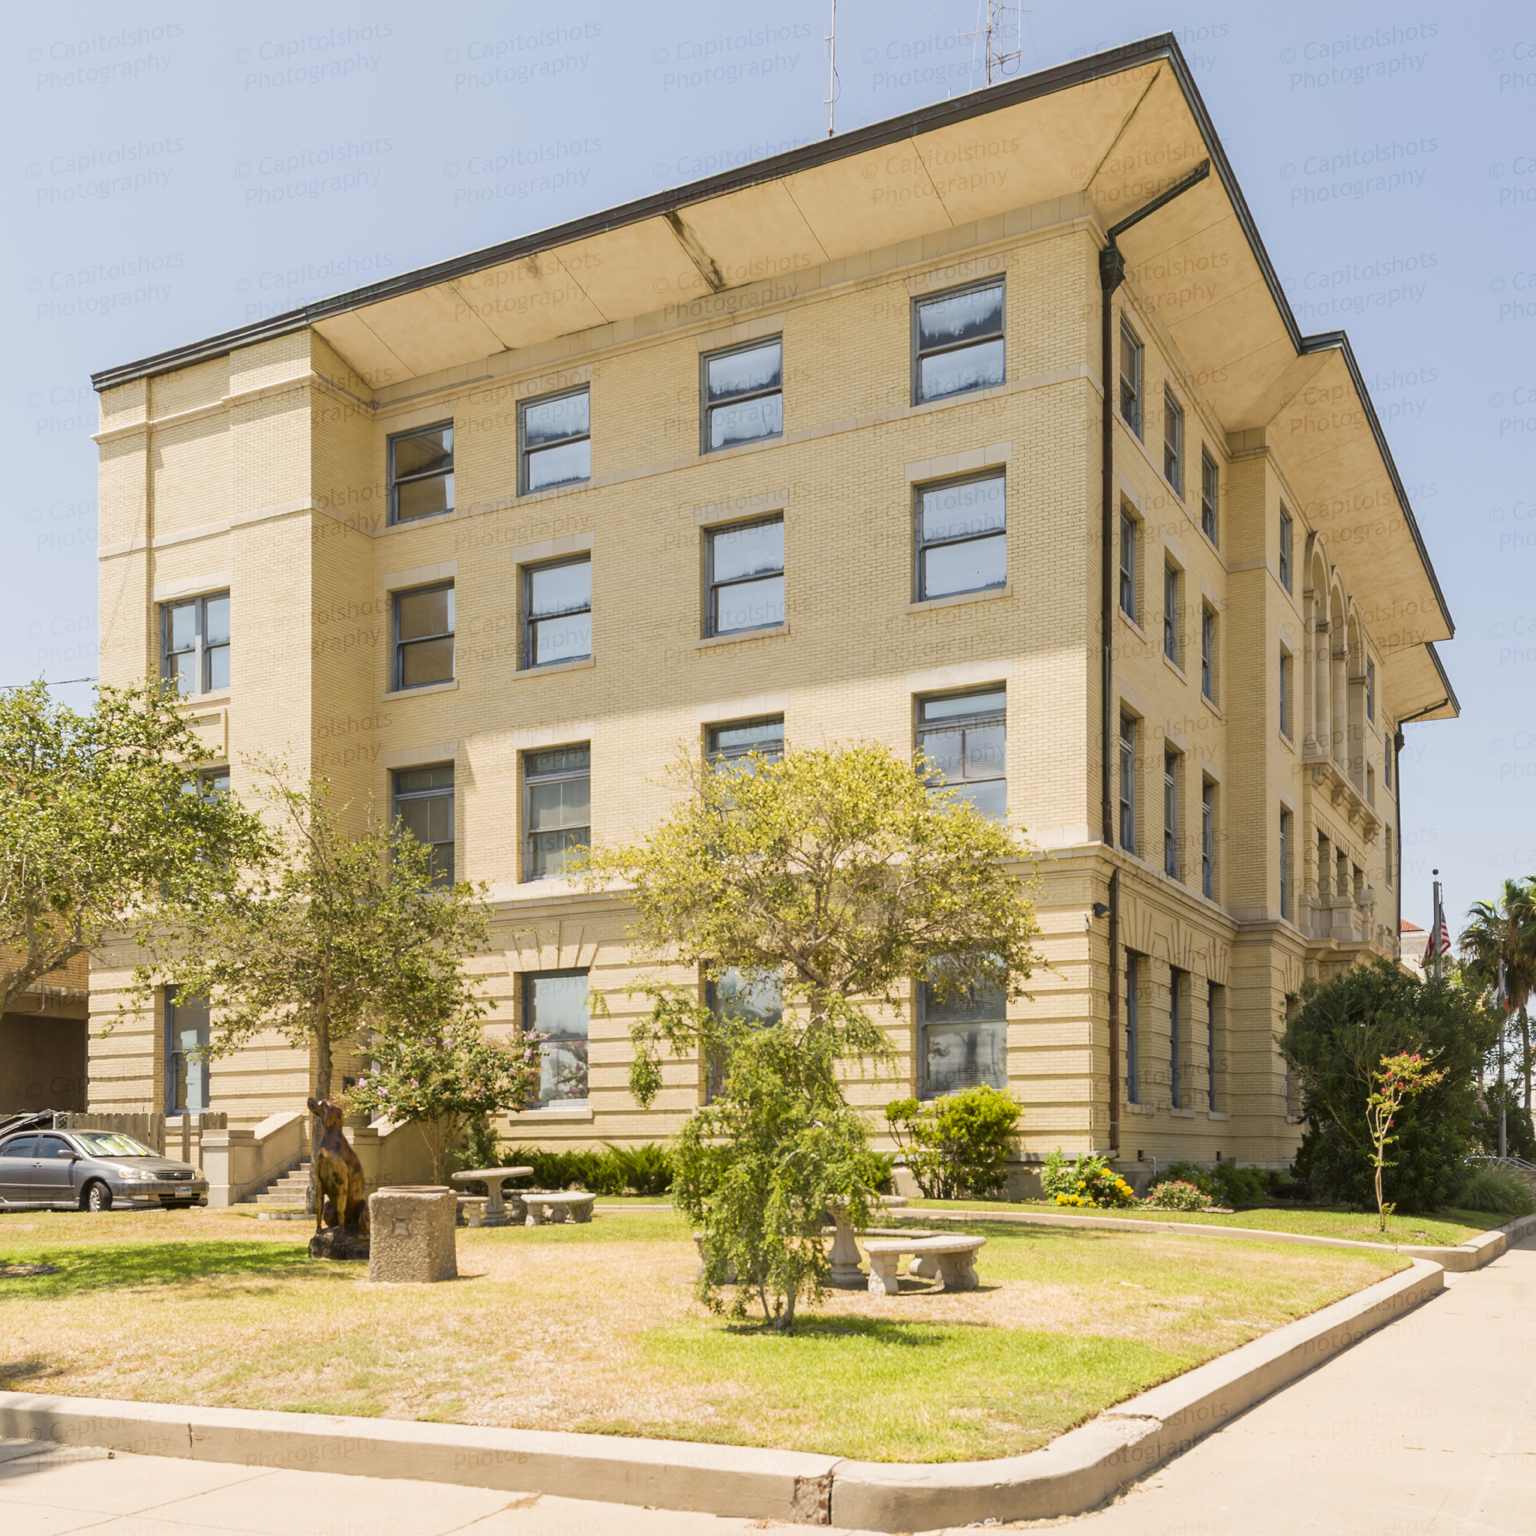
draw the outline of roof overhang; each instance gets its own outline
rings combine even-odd
[[[377,283],[211,339],[92,376],[99,391],[312,326],[362,379],[398,384],[748,284],[959,228],[1058,198],[1086,194],[1106,229],[1210,157],[1214,174],[1119,238],[1131,276],[1156,309],[1192,377],[1230,434],[1255,433],[1279,452],[1309,522],[1323,536],[1385,652],[1417,651],[1454,633],[1450,616],[1378,418],[1343,332],[1303,338],[1176,40],[1165,34],[1007,82],[610,210]],[[1403,714],[1421,691],[1403,675]]]

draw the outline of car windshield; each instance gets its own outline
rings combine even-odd
[[[74,1136],[89,1156],[139,1157],[160,1155],[130,1136],[120,1133],[92,1132],[74,1132]]]

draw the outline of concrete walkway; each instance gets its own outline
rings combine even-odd
[[[1060,1523],[1086,1536],[1329,1536],[1526,1535],[1536,1529],[1536,1240],[1531,1238],[1480,1272],[1453,1277],[1449,1292],[1275,1395],[1136,1486],[1109,1509]],[[469,1530],[484,1536],[741,1536],[772,1524],[417,1482],[271,1470],[0,1442],[0,1532],[14,1536],[90,1531],[100,1536],[189,1536],[193,1532],[279,1536],[312,1531],[337,1536],[436,1536]]]

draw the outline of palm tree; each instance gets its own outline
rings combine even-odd
[[[1506,880],[1499,901],[1474,903],[1469,911],[1469,923],[1459,936],[1459,946],[1470,973],[1487,988],[1496,983],[1500,959],[1504,967],[1508,1015],[1518,1012],[1522,1044],[1520,1070],[1523,1081],[1525,1109],[1530,1112],[1532,1100],[1532,1052],[1527,1005],[1536,986],[1536,875],[1523,881]]]

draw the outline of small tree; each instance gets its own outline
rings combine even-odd
[[[478,981],[463,970],[462,960],[488,942],[489,914],[480,889],[464,883],[434,887],[429,851],[408,832],[366,814],[360,835],[348,836],[324,779],[300,789],[283,782],[273,764],[263,763],[268,778],[262,797],[276,830],[277,854],[225,898],[189,914],[173,956],[138,968],[135,993],[140,1004],[156,979],[172,982],[186,995],[210,1000],[212,1028],[209,1057],[228,1055],[265,1031],[277,1032],[292,1045],[314,1052],[313,1093],[319,1099],[331,1098],[335,1052],[358,1043],[366,1032],[392,1039],[392,1030],[435,1031],[480,1011]]]
[[[753,754],[737,767],[719,770],[686,760],[675,770],[684,794],[645,844],[591,854],[590,882],[623,881],[638,914],[630,933],[640,954],[718,979],[729,969],[779,981],[784,1007],[779,1021],[765,1023],[704,1007],[697,987],[647,979],[637,989],[651,1001],[650,1015],[632,1027],[631,1091],[644,1106],[662,1090],[661,1054],[705,1060],[718,1071],[716,1101],[691,1118],[680,1142],[675,1199],[704,1232],[700,1297],[719,1308],[719,1287],[732,1269],[757,1290],[772,1325],[791,1330],[798,1295],[820,1296],[827,1272],[819,1226],[828,1202],[844,1203],[854,1223],[865,1221],[875,1194],[866,1120],[846,1104],[839,1078],[848,1066],[890,1062],[892,1051],[869,1006],[899,1007],[912,978],[927,975],[946,999],[982,987],[1017,998],[1037,961],[1035,909],[1016,867],[1032,855],[1027,844],[949,789],[929,790],[912,765],[879,745],[793,752],[774,762]],[[746,1303],[744,1282],[732,1308],[740,1316]]]
[[[1417,1053],[1402,1053],[1384,1057],[1372,1075],[1375,1086],[1367,1100],[1366,1122],[1371,1143],[1369,1157],[1373,1170],[1375,1195],[1381,1231],[1385,1232],[1388,1217],[1396,1206],[1383,1200],[1383,1168],[1390,1166],[1385,1157],[1386,1148],[1398,1139],[1391,1132],[1397,1115],[1405,1103],[1440,1083],[1445,1074],[1431,1069],[1430,1063]]]
[[[175,942],[182,918],[225,896],[248,861],[261,856],[265,844],[261,824],[232,797],[199,793],[198,768],[212,756],[198,739],[174,690],[154,683],[123,689],[100,687],[93,712],[85,715],[51,701],[45,682],[0,692],[0,1012],[28,987],[115,939],[158,950]]]
[[[1022,1106],[1010,1095],[982,1084],[925,1104],[911,1097],[886,1106],[886,1119],[906,1157],[907,1166],[925,1197],[940,1199],[1001,1195]]]
[[[539,1035],[524,1034],[511,1043],[485,1038],[477,1011],[446,1025],[429,1020],[423,1027],[395,1026],[376,1032],[370,1046],[373,1068],[359,1078],[344,1100],[351,1112],[387,1115],[391,1120],[416,1124],[431,1154],[434,1184],[444,1183],[447,1157],[471,1122],[523,1107],[537,1092],[540,1074]]]

